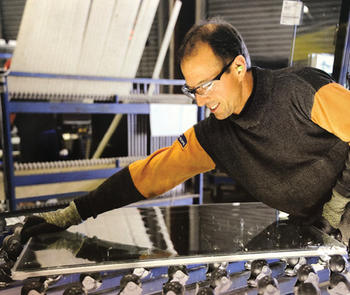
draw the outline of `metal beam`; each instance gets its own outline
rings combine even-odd
[[[14,182],[15,186],[24,186],[31,185],[46,184],[66,182],[96,179],[107,178],[122,169],[120,168],[111,168],[109,169],[103,169],[89,170],[83,171],[69,172],[53,173],[43,174],[23,175],[14,177]]]
[[[105,103],[92,104],[84,103],[67,103],[35,102],[23,102],[11,101],[8,108],[10,113],[68,113],[91,114],[116,114],[120,113],[129,114],[149,114],[149,105],[144,103],[127,104]]]
[[[14,182],[14,178],[13,159],[12,155],[11,132],[10,121],[8,107],[9,106],[8,97],[6,76],[4,72],[0,70],[0,86],[1,108],[1,134],[3,153],[3,160],[4,182],[4,189],[7,202],[8,200],[9,209],[14,211],[15,207],[15,192],[13,182]]]
[[[334,57],[333,73],[332,74],[333,78],[340,84],[345,86],[348,73],[350,58],[350,16],[349,12],[350,8],[350,4],[349,0],[342,0],[342,5],[341,5],[339,21],[336,39],[336,43]]]
[[[180,79],[175,80],[173,79],[162,79],[140,78],[127,78],[115,77],[95,76],[81,75],[59,74],[41,73],[27,72],[23,72],[11,71],[8,76],[23,77],[48,78],[57,79],[66,79],[79,80],[96,81],[119,82],[129,82],[137,84],[147,84],[170,85],[183,85],[184,80]]]

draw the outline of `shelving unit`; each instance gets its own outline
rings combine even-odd
[[[52,198],[69,197],[77,196],[87,192],[77,192],[65,194],[59,194],[36,197],[24,198],[16,198],[15,188],[28,185],[35,185],[102,178],[107,178],[116,172],[121,169],[117,158],[113,168],[93,170],[86,170],[75,172],[53,173],[26,175],[15,175],[14,164],[12,156],[12,149],[10,129],[10,113],[54,113],[58,114],[67,113],[92,114],[150,114],[150,105],[147,103],[120,103],[117,94],[113,103],[87,103],[80,101],[73,101],[53,102],[48,100],[48,102],[14,101],[10,100],[7,81],[8,76],[57,79],[76,80],[85,80],[93,82],[101,81],[116,82],[123,82],[135,85],[136,93],[131,94],[134,97],[140,96],[145,97],[141,92],[146,93],[150,85],[153,84],[155,88],[155,94],[150,96],[156,98],[159,93],[159,89],[161,85],[182,85],[185,81],[179,80],[134,78],[119,78],[95,76],[84,76],[62,75],[39,73],[17,72],[1,73],[0,85],[2,116],[3,154],[4,188],[9,211],[16,211],[18,204],[22,202],[45,200]],[[199,197],[194,200],[192,194],[191,201],[197,203],[202,203],[203,178],[202,174],[195,177],[195,194]],[[198,116],[198,120],[204,119],[204,110],[199,107]],[[152,202],[152,206],[156,205],[156,202]],[[164,205],[164,201],[160,200],[161,204]],[[175,98],[181,95],[174,95]]]

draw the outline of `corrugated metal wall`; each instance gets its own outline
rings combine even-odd
[[[280,17],[283,0],[207,0],[207,14],[209,17],[220,16],[234,25],[241,33],[247,45],[253,61],[263,66],[262,61],[267,60],[280,64],[287,63],[289,59],[293,33],[293,26],[288,26],[280,25]],[[309,9],[309,13],[304,15],[303,24],[298,27],[297,34],[295,57],[298,60],[307,58],[308,51],[312,50],[316,52],[328,52],[332,51],[334,44],[334,35],[338,20],[341,0],[305,0],[304,3]],[[168,10],[167,1],[161,0],[142,59],[137,75],[137,77],[150,77],[152,73],[156,61],[163,32],[167,23],[165,21],[159,22],[159,16],[160,10],[164,21],[168,17],[164,13]],[[26,0],[0,0],[0,13],[2,29],[2,38],[15,40],[18,32],[19,26]],[[305,42],[302,36],[306,35],[306,40],[310,40],[311,33],[313,48],[305,48]],[[314,47],[317,44],[318,49]]]
[[[234,25],[241,33],[245,41],[253,61],[259,61],[265,58],[273,58],[283,60],[289,59],[291,46],[293,37],[293,26],[280,25],[280,18],[283,1],[279,0],[207,0],[207,13],[209,17],[220,16]],[[317,41],[322,48],[329,48],[329,44],[333,42],[333,37],[332,30],[335,31],[338,20],[341,0],[307,0],[302,2],[309,8],[309,14],[304,14],[302,25],[298,27],[297,33],[297,37],[307,33],[324,30],[330,27],[330,32],[317,35]]]
[[[2,31],[2,38],[8,40],[16,40],[23,11],[26,0],[0,0],[0,4]]]
[[[144,77],[148,78],[152,77],[155,65],[163,38],[168,24],[169,18],[169,0],[161,0],[159,3],[158,9],[152,25],[151,31],[143,54],[139,68],[137,73],[137,77]],[[164,61],[164,65],[160,74],[160,78],[169,78],[168,69],[168,54]]]
[[[253,61],[255,57],[266,56],[273,56],[277,58],[288,58],[290,53],[290,48],[292,37],[293,27],[280,25],[280,18],[282,6],[282,1],[278,0],[233,0],[229,1],[225,0],[208,0],[207,11],[209,17],[220,16],[231,23],[238,29],[246,43]]]
[[[146,44],[137,74],[136,76],[139,77],[143,77],[147,78],[152,77],[153,70],[155,66],[156,61],[158,54],[159,49],[161,40],[159,40],[158,35],[158,29],[159,31],[158,22],[158,18],[157,16],[159,12],[158,8],[157,14],[154,19],[154,21],[152,25],[149,37]]]

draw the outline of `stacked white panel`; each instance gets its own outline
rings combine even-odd
[[[11,71],[18,72],[43,73],[65,75],[82,75],[104,77],[135,77],[152,23],[160,0],[101,0],[97,1],[77,0],[28,0],[24,12],[12,61]],[[102,100],[117,94],[128,94],[131,89],[131,83],[123,83],[100,81],[87,81],[68,79],[57,79],[22,77],[9,76],[9,91],[12,97],[19,97],[32,99],[46,97],[56,99],[75,99],[91,98]]]

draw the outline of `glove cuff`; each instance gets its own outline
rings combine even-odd
[[[332,194],[331,200],[328,202],[324,204],[323,209],[322,216],[329,222],[332,227],[337,228],[338,228],[341,220],[341,217],[344,211],[345,207],[350,201],[350,199],[345,197],[333,189]]]
[[[81,224],[82,220],[78,212],[74,202],[72,201],[67,207],[55,211],[44,213],[39,214],[40,217],[44,218],[46,222],[55,225],[64,229],[65,229],[73,225]]]

